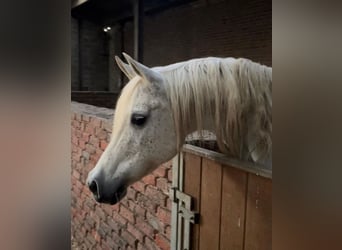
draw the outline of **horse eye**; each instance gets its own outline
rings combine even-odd
[[[147,117],[143,115],[139,114],[133,114],[131,118],[131,122],[133,125],[142,126],[143,126],[146,121]]]

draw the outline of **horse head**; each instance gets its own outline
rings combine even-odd
[[[115,111],[113,128],[110,142],[94,168],[89,172],[87,180],[87,184],[94,195],[95,199],[99,202],[114,204],[120,201],[125,195],[127,191],[127,187],[151,172],[161,164],[171,159],[177,152],[176,134],[171,109],[165,91],[163,76],[158,72],[139,63],[126,54],[123,54],[129,64],[125,63],[116,56],[116,60],[119,67],[130,80],[123,90],[117,102]]]

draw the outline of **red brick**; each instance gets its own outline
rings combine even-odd
[[[99,235],[97,231],[93,230],[91,233],[92,236],[94,237],[95,241],[100,243],[101,241],[101,235]]]
[[[133,246],[127,246],[126,250],[136,250],[138,248],[136,246],[132,247]]]
[[[134,211],[136,204],[136,203],[131,200],[128,200],[127,198],[129,197],[126,196],[127,201],[128,201],[128,206],[129,210]]]
[[[95,130],[94,126],[90,125],[92,124],[87,124],[85,127],[85,132],[90,134],[94,134]]]
[[[128,223],[127,226],[128,233],[129,231],[138,241],[142,242],[143,240],[144,234],[136,228],[136,226],[131,225],[133,224]]]
[[[99,142],[100,142],[98,138],[97,138],[93,135],[91,135],[90,138],[89,143],[93,145],[94,147],[98,148],[99,146]]]
[[[137,194],[136,190],[131,187],[129,187],[127,191],[127,198],[132,200],[136,200],[136,192]]]
[[[83,195],[84,193],[84,197],[86,200],[89,196],[90,197],[92,198],[92,194],[89,188],[85,183],[81,183],[83,187],[82,192]]]
[[[81,176],[80,180],[82,183],[86,183],[86,180],[88,176],[88,173],[87,172],[83,172],[82,174],[81,172]]]
[[[130,222],[133,223],[135,222],[135,220],[133,212],[126,208],[125,206],[121,205],[120,206],[120,214]]]
[[[145,242],[146,248],[150,250],[159,250],[159,247],[155,244],[154,240],[150,239],[152,238],[147,237],[146,236],[144,240]]]
[[[108,237],[108,236],[104,239],[106,240],[102,243],[105,244],[108,248],[113,249],[119,249],[119,247],[112,239],[112,237]]]
[[[153,212],[155,212],[156,208],[156,206],[157,204],[144,195],[140,193],[137,193],[137,197],[136,200],[139,206],[141,206],[147,210]]]
[[[92,164],[92,167],[90,168],[93,168],[99,160],[101,156],[101,154],[95,154],[91,155],[89,159]]]
[[[132,186],[134,189],[142,193],[146,192],[145,191],[146,184],[140,181],[137,182],[132,185]]]
[[[105,204],[100,206],[102,207],[102,208],[106,214],[107,215],[111,217],[113,213],[113,206],[112,206]]]
[[[159,190],[155,187],[151,186],[147,186],[146,189],[145,193],[144,193],[147,197],[152,198],[158,196],[160,192],[160,190]]]
[[[104,237],[108,234],[107,233],[104,229],[103,227],[103,223],[101,221],[100,224],[96,229],[96,232],[100,235],[101,239],[106,238]],[[107,232],[110,234],[111,232],[112,231]]]
[[[112,131],[112,128],[113,124],[107,121],[103,121],[101,125],[102,128],[107,131],[110,132]]]
[[[171,238],[171,226],[166,226],[165,229],[165,236],[169,241]]]
[[[155,233],[159,232],[163,232],[164,230],[164,224],[159,220],[161,219],[157,217],[156,214],[152,214],[148,212],[146,214],[146,221],[153,227],[155,231],[154,231]]]
[[[103,140],[101,140],[100,143],[100,148],[103,150],[105,150],[108,145],[107,141]]]
[[[154,234],[154,228],[150,225],[144,220],[140,219],[142,218],[137,218],[135,226],[146,235],[150,236],[151,238]]]
[[[85,224],[88,224],[90,228],[95,228],[95,223],[96,225],[94,218],[93,218],[89,216],[88,215],[85,219]]]
[[[89,122],[90,121],[90,117],[86,115],[83,114],[82,117],[82,121]]]
[[[90,134],[86,132],[83,132],[82,135],[82,139],[86,142],[88,142],[90,138]]]
[[[101,128],[97,128],[95,129],[96,133],[95,134],[97,137],[98,138],[101,140],[106,140],[108,132]]]
[[[75,114],[75,118],[77,121],[81,121],[82,119],[82,114],[77,113]]]
[[[75,129],[74,131],[74,135],[78,138],[80,138],[82,135],[82,131],[79,129]]]
[[[121,224],[122,225],[126,225],[127,221],[127,219],[126,219],[119,214],[115,212],[113,214],[113,220]]]
[[[77,146],[78,144],[78,138],[74,136],[72,136],[72,143]]]
[[[166,201],[167,201],[166,204],[166,208],[171,211],[172,206],[172,202],[170,198],[168,197]]]
[[[80,128],[78,128],[82,131],[84,131],[86,126],[88,123],[84,122],[81,122],[80,124]]]
[[[170,225],[171,221],[171,211],[164,209],[160,207],[158,207],[157,210],[157,217],[165,224],[166,224]]]
[[[84,149],[85,149],[86,145],[86,143],[83,139],[79,139],[78,143],[79,141],[79,146],[78,144],[79,148]]]
[[[80,128],[80,122],[75,120],[73,120],[72,123],[72,127],[76,128]]]
[[[111,235],[111,233],[113,229],[105,222],[101,222],[99,227],[105,232],[105,234]]]
[[[171,160],[162,164],[165,168],[170,169],[172,168],[172,161],[174,160]]]
[[[103,220],[106,220],[107,215],[105,213],[101,207],[100,206],[96,206],[96,210],[95,210],[97,215]]]
[[[146,184],[147,184],[155,186],[156,184],[156,177],[152,174],[146,176],[141,180]]]
[[[110,132],[107,136],[106,141],[109,143],[111,139],[111,135]]]
[[[166,178],[158,178],[156,182],[156,186],[160,189],[166,194],[170,193],[169,192],[170,185],[167,180]]]
[[[138,205],[136,205],[134,211],[136,215],[137,213],[137,215],[142,217],[145,218],[146,213],[146,209]]]
[[[90,155],[95,153],[96,151],[96,147],[90,144],[87,144],[86,147],[86,149],[85,149]]]
[[[164,235],[158,234],[157,234],[155,238],[155,243],[161,248],[159,249],[165,250],[169,250],[170,248],[170,241],[163,236]]]
[[[97,128],[101,127],[102,120],[96,117],[91,117],[91,121],[90,121],[95,128],[97,127]]]
[[[84,186],[83,182],[82,184],[77,178],[75,181],[75,185],[79,190],[80,188],[81,192],[83,192]],[[76,171],[73,172],[78,174],[78,176],[80,176],[78,172]]]
[[[95,200],[93,199],[88,199],[85,201],[85,205],[87,206],[92,210],[96,209],[95,208]]]
[[[146,189],[145,194],[146,196],[157,204],[162,205],[160,206],[165,206],[167,195],[166,195],[159,190],[155,187],[151,186],[147,186]]]
[[[87,246],[90,247],[87,249],[95,249],[95,247],[97,244],[96,240],[92,237],[88,236],[85,240],[87,242]]]
[[[116,232],[119,233],[119,231],[123,226],[111,218],[108,218],[107,221],[109,227]]]
[[[168,170],[168,181],[171,182],[172,182],[172,168]]]
[[[117,244],[118,244],[120,248],[118,248],[118,249],[122,248],[120,249],[125,249],[126,245],[127,247],[127,242],[123,239],[121,239],[123,238],[116,233],[114,232],[113,231],[112,236],[113,238],[116,243]]]
[[[120,203],[118,203],[116,204],[111,206],[111,207],[113,211],[113,213],[118,213],[120,208],[119,207]]]
[[[88,152],[84,151],[82,151],[82,157],[87,160],[89,160],[90,154]]]
[[[80,198],[79,198],[81,194],[81,189],[79,188],[75,185],[74,187],[73,185],[73,193],[75,193],[76,197],[78,197],[77,201],[78,200],[80,200]]]
[[[122,231],[121,234],[121,236],[129,245],[134,246],[135,246],[135,245],[137,241],[137,239],[132,235],[128,232],[126,231]]]
[[[148,250],[143,244],[139,242],[137,245],[137,250]]]
[[[72,175],[75,179],[79,180],[80,179],[80,175],[78,171],[74,170],[72,171]]]
[[[81,154],[77,153],[73,153],[75,154],[72,154],[72,159],[77,162],[79,162],[81,159]]]
[[[162,165],[157,168],[157,169],[153,171],[153,174],[158,177],[166,177],[167,172],[167,168],[164,166]]]
[[[120,207],[122,205],[128,209],[128,210],[132,211],[134,210],[130,209],[128,199],[126,195],[120,202]]]

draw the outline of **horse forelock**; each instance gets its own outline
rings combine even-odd
[[[138,87],[142,81],[142,79],[140,76],[136,76],[132,79],[131,79],[123,89],[119,98],[116,105],[112,133],[112,138],[116,138],[118,135],[123,134],[120,132],[122,132],[125,126],[123,126],[127,123],[127,119],[129,119],[129,115],[133,105],[134,98],[137,92]]]

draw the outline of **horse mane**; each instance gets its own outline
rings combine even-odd
[[[224,153],[232,155],[241,159],[247,159],[256,162],[263,162],[270,156],[272,149],[272,141],[271,137],[272,131],[272,68],[253,62],[247,59],[223,58],[203,58],[167,66],[152,68],[162,74],[166,82],[165,87],[167,96],[171,105],[177,134],[178,150],[180,150],[189,129],[195,124],[199,132],[205,129],[205,121],[209,118],[214,121],[214,132],[216,136],[219,149]]]

